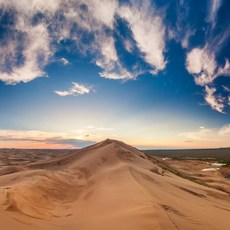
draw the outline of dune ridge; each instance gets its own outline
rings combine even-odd
[[[168,171],[164,171],[160,166],[152,162],[146,155],[135,148],[119,141],[107,139],[107,140],[66,155],[53,159],[30,164],[25,167],[10,174],[0,176],[0,226],[7,230],[16,229],[68,229],[109,229],[113,230],[128,229],[138,230],[147,229],[229,229],[230,199],[228,194],[214,189],[203,186],[177,176]]]

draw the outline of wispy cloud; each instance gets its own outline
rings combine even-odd
[[[217,64],[215,54],[210,47],[206,46],[203,48],[196,48],[192,49],[189,53],[187,53],[186,63],[186,67],[189,73],[193,74],[194,76],[195,81],[197,85],[204,86],[214,82],[213,81],[218,77],[221,76],[230,76],[230,64],[228,60],[227,59],[224,65],[225,66],[220,66]]]
[[[105,78],[112,79],[129,79],[136,78],[125,68],[124,68],[120,62],[116,52],[114,38],[110,36],[111,37],[106,37],[102,36],[100,39],[101,41],[99,48],[100,46],[100,53],[96,56],[98,56],[96,63],[97,65],[103,69],[103,70],[100,74],[100,76]]]
[[[158,11],[152,6],[150,1],[131,1],[131,5],[122,5],[118,13],[120,17],[121,17],[128,22],[133,35],[138,47],[143,54],[143,57],[146,62],[151,65],[155,73],[160,70],[164,70],[166,63],[164,56],[165,46],[165,27]]]
[[[224,98],[219,95],[215,95],[216,89],[212,87],[205,86],[205,99],[207,103],[211,106],[211,108],[221,113],[225,113],[223,112],[224,106]]]
[[[218,11],[221,6],[223,1],[221,0],[211,0],[209,6],[207,20],[208,22],[212,23],[212,27],[214,27],[216,23],[216,19]]]
[[[223,90],[226,92],[230,92],[230,88],[226,86],[222,85]]]
[[[204,87],[205,95],[205,99],[208,104],[215,110],[219,112],[223,113],[224,108],[225,106],[224,101],[227,99],[222,96],[215,94],[216,90],[215,86],[213,84],[216,78],[223,76],[230,76],[230,64],[227,59],[223,67],[217,64],[215,54],[207,44],[204,48],[195,48],[191,50],[191,51],[187,53],[186,62],[186,67],[189,73],[193,75],[196,84]]]
[[[60,58],[59,61],[60,62],[64,65],[65,65],[65,66],[70,64],[69,60],[68,60],[65,58]]]
[[[175,5],[176,7],[172,9],[176,11],[176,20],[174,21],[168,21],[167,26],[167,34],[169,39],[173,39],[177,42],[179,42],[184,49],[188,49],[189,45],[190,37],[195,34],[196,30],[195,26],[194,26],[190,23],[187,22],[190,21],[189,16],[189,15],[191,11],[190,7],[187,1],[177,1],[173,2],[173,6]]]
[[[14,31],[4,45],[6,47],[2,48],[0,46],[0,62],[2,66],[6,67],[6,69],[0,69],[0,79],[8,84],[15,84],[21,82],[28,82],[38,77],[46,76],[46,74],[43,70],[44,66],[49,62],[49,58],[52,54],[52,51],[50,47],[50,38],[47,29],[46,25],[44,23],[40,23],[35,26],[31,26],[22,15],[18,17]],[[22,63],[18,65],[18,60],[20,60],[20,56],[24,57],[23,58]],[[24,36],[22,41],[21,36]]]
[[[70,89],[62,91],[54,91],[57,95],[62,96],[74,96],[88,94],[92,91],[92,87],[85,86],[85,85],[74,82],[72,82],[72,87]]]
[[[124,42],[124,46],[127,51],[131,53],[133,50],[133,45],[131,41],[126,39],[127,40],[122,41]]]
[[[194,75],[194,79],[197,85],[204,86],[213,82],[216,77],[218,76],[216,73],[217,68],[217,64],[215,60],[215,56],[212,52],[210,53],[206,46],[202,49],[203,48],[196,48],[192,49],[189,53],[187,53],[186,63],[186,67],[189,73]]]
[[[0,142],[5,143],[9,142],[20,143],[25,143],[25,147],[26,145],[30,146],[30,144],[36,143],[40,143],[40,146],[44,146],[43,147],[52,145],[54,148],[55,146],[59,148],[63,146],[64,148],[66,147],[70,148],[75,147],[84,147],[91,144],[96,143],[94,142],[89,140],[79,139],[73,134],[62,133],[48,132],[37,130],[0,130]]]

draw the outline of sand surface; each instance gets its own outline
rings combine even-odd
[[[3,230],[53,230],[57,229],[64,230],[82,229],[87,230],[111,230],[184,229],[209,229],[215,229],[228,230],[230,225],[230,197],[227,193],[211,188],[203,186],[177,176],[171,172],[165,171],[150,160],[147,156],[136,149],[121,142],[108,139],[95,145],[62,156],[33,163],[20,168],[5,168],[0,177],[0,225]]]

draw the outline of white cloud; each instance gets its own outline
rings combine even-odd
[[[101,1],[95,0],[90,0],[86,1],[90,11],[93,17],[94,18],[99,21],[104,25],[108,26],[109,28],[113,28],[114,16],[116,11],[118,7],[118,2],[115,0],[99,0]]]
[[[224,104],[225,98],[219,95],[219,96],[215,95],[216,89],[213,85],[215,79],[221,76],[229,76],[230,74],[230,64],[228,60],[227,59],[224,66],[219,66],[216,61],[215,53],[206,45],[204,48],[196,48],[192,49],[188,54],[187,52],[186,63],[186,68],[190,74],[194,76],[195,83],[200,86],[203,86],[205,89],[205,99],[208,104],[215,110],[222,113],[225,106]]]
[[[214,27],[216,23],[216,18],[218,11],[221,6],[223,1],[221,0],[211,0],[209,4],[209,7],[207,21],[213,24],[211,25]]]
[[[195,33],[195,29],[192,30],[189,26],[184,26],[178,22],[178,25],[177,23],[176,28],[173,28],[169,27],[168,30],[168,37],[169,39],[173,39],[177,42],[181,42],[180,43],[182,47],[182,48],[187,49],[189,48],[189,40],[191,36]]]
[[[65,66],[69,64],[70,64],[69,60],[68,60],[65,58],[61,58],[58,60],[62,63],[64,64],[62,65],[66,65]]]
[[[166,24],[168,24],[167,27],[168,37],[169,39],[173,39],[177,42],[179,42],[184,49],[190,48],[189,47],[190,37],[195,34],[196,30],[196,28],[190,23],[187,22],[191,19],[189,19],[189,15],[191,11],[190,7],[187,1],[181,1],[178,3],[177,1],[173,3],[177,6],[173,9],[176,11],[176,21],[171,21]]]
[[[67,20],[67,21],[64,22],[68,24],[68,26],[71,26],[71,23],[76,23],[84,30],[90,32],[99,32],[103,30],[103,27],[106,27],[110,29],[113,29],[114,20],[114,16],[116,12],[117,6],[118,8],[118,2],[115,0],[103,0],[99,1],[97,0],[77,0],[79,1],[71,0],[67,1],[67,0],[62,1],[66,4],[61,5],[63,13],[63,14]]]
[[[105,78],[112,79],[130,79],[135,77],[135,75],[129,72],[121,63],[117,55],[114,38],[112,33],[114,22],[114,17],[118,8],[118,2],[115,0],[104,0],[102,1],[93,0],[89,1],[80,1],[74,6],[70,8],[65,9],[64,15],[68,20],[69,26],[71,30],[72,24],[76,23],[83,31],[88,33],[93,34],[93,42],[86,45],[82,43],[80,35],[69,35],[69,31],[68,33],[65,26],[62,29],[64,32],[61,37],[69,36],[76,42],[79,49],[83,54],[91,53],[94,57],[95,64],[99,66],[103,70],[100,72],[100,76]],[[81,4],[85,4],[88,10],[79,11]]]
[[[33,24],[32,19],[37,12],[44,14],[46,18],[53,16],[55,12],[59,9],[61,1],[59,0],[52,1],[38,0],[23,0],[19,1],[15,0],[0,0],[0,8],[5,12],[12,11],[10,12],[15,12],[13,18],[14,23],[7,25],[7,31],[2,35],[6,37],[3,44],[0,48],[0,64],[7,68],[0,68],[0,80],[1,80],[8,84],[16,84],[20,82],[28,82],[38,77],[43,77],[48,75],[44,71],[45,64],[48,64],[49,58],[53,55],[53,51],[51,47],[51,38],[47,29],[48,25],[45,20],[41,20],[40,22]],[[22,61],[18,64],[19,57]]]
[[[221,76],[230,76],[230,63],[228,59],[227,61],[226,59],[225,64],[223,67],[219,67],[217,70],[216,77]]]
[[[207,47],[202,48],[195,48],[190,51],[187,55],[186,62],[186,67],[189,73],[194,75],[194,77],[196,84],[203,86],[207,84],[212,83],[213,81],[217,76],[215,72],[217,68],[217,64],[215,60],[215,54],[208,51]]]
[[[123,43],[124,43],[124,46],[127,51],[131,53],[133,50],[133,43],[129,40],[125,39]]]
[[[17,42],[12,39],[7,43],[2,46],[1,45],[0,52],[0,71],[3,72],[8,70],[9,66],[14,65],[17,61],[17,51],[16,53],[17,47]]]
[[[185,34],[183,38],[182,36],[181,42],[181,46],[184,48],[188,48],[189,46],[189,39],[192,33],[192,32],[188,30],[188,32],[187,30]]]
[[[230,92],[230,88],[226,86],[222,85],[223,90],[226,92]]]
[[[82,84],[76,83],[77,82],[72,82],[72,86],[69,90],[59,91],[54,91],[57,95],[62,96],[74,96],[87,94],[91,92],[92,91],[91,87],[88,87]]]
[[[44,0],[19,0],[21,1],[13,0],[0,0],[0,7],[5,8],[13,8],[20,12],[31,16],[38,12],[47,13],[52,13],[56,12],[59,8],[60,6],[61,0],[48,1]]]
[[[133,78],[133,75],[127,70],[122,66],[118,58],[116,50],[114,44],[114,39],[115,38],[106,36],[101,35],[101,37],[97,39],[99,40],[97,41],[101,41],[99,47],[100,51],[97,59],[96,64],[104,70],[100,73],[101,78],[102,77],[112,79],[129,79]]]
[[[165,42],[165,28],[163,24],[161,16],[157,12],[152,6],[150,1],[131,1],[131,5],[124,5],[120,7],[118,14],[129,23],[130,28],[137,43],[137,45],[141,52],[143,53],[145,61],[158,71],[165,69],[166,61],[164,60]]]
[[[35,26],[28,25],[23,18],[19,18],[17,22],[16,29],[25,35],[24,42],[25,42],[25,46],[22,51],[22,55],[24,58],[23,64],[11,66],[10,71],[1,71],[0,79],[8,84],[15,84],[21,82],[28,82],[38,77],[45,76],[47,74],[43,71],[43,67],[48,63],[49,58],[52,53],[50,46],[50,39],[47,30],[46,26],[42,23]],[[5,64],[5,65],[13,59],[13,63],[15,64],[17,57],[16,51],[22,44],[18,41],[14,40],[10,40],[6,47],[2,49],[6,51],[5,55],[0,57],[1,61],[0,62]]]
[[[120,69],[119,72],[114,72],[112,71],[110,72],[106,70],[100,73],[100,76],[104,78],[116,80],[121,79],[127,80],[130,79],[134,79],[135,77],[136,76],[132,74],[128,71],[122,68],[117,67],[119,68],[117,69]]]
[[[205,99],[207,103],[211,106],[211,108],[221,113],[225,113],[223,112],[224,106],[224,100],[220,95],[218,96],[215,95],[216,89],[213,87],[211,87],[205,86]]]

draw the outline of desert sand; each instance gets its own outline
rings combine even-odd
[[[8,230],[49,230],[71,230],[75,229],[92,230],[115,230],[180,229],[217,229],[226,230],[230,228],[230,196],[225,192],[198,184],[180,177],[167,170],[163,170],[160,166],[152,161],[148,156],[134,148],[121,142],[108,139],[95,145],[54,158],[27,164],[21,168],[16,167],[6,168],[0,174],[0,223],[1,229]]]

